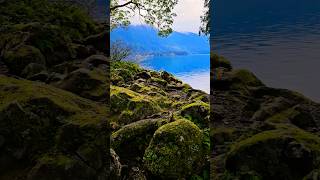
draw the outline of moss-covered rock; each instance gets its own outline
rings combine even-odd
[[[226,70],[231,70],[232,68],[231,64],[227,59],[222,56],[218,56],[217,54],[212,53],[210,54],[210,58],[211,66],[214,68],[220,68],[222,67],[228,69]]]
[[[156,177],[159,177],[165,179],[176,179],[190,177],[191,174],[197,174],[197,172],[203,165],[204,158],[203,141],[203,135],[200,129],[196,125],[189,121],[185,120],[180,120],[167,124],[159,128],[154,134],[149,146],[146,150],[144,156],[144,160],[145,166],[150,173]]]
[[[29,174],[27,178],[29,180],[40,180],[45,179],[50,180],[54,180],[58,179],[65,180],[69,179],[71,180],[88,179],[86,178],[98,179],[96,173],[94,169],[88,166],[83,162],[81,160],[77,160],[74,158],[63,155],[58,155],[54,154],[56,155],[46,155],[39,160],[35,167],[33,167]]]
[[[28,79],[29,78],[39,73],[44,72],[46,71],[46,67],[43,65],[35,63],[31,63],[27,65],[23,70],[21,74],[21,76],[22,76]]]
[[[165,71],[162,71],[160,74],[161,78],[166,81],[170,84],[174,84],[178,83],[182,84],[182,81],[181,81],[176,78],[171,74]]]
[[[242,88],[242,86],[252,86],[250,87],[264,86],[264,84],[251,72],[247,70],[241,69],[239,70],[235,70],[230,73],[230,74],[232,81],[232,87],[235,88]]]
[[[169,83],[163,79],[158,78],[154,77],[153,76],[150,80],[150,82],[161,87],[167,87],[165,86]]]
[[[199,126],[203,128],[208,127],[209,121],[209,117],[210,109],[209,104],[205,103],[201,101],[197,101],[197,102],[186,105],[182,107],[181,111],[181,115],[186,118],[190,120]]]
[[[160,108],[156,102],[149,96],[140,94],[125,88],[115,86],[111,86],[111,93],[110,97],[111,101],[112,112],[117,113],[125,112],[127,110],[132,111],[132,113],[126,113],[126,118],[129,122],[124,122],[124,124],[127,124],[136,120],[143,119],[147,117],[160,111]],[[132,116],[130,117],[127,116],[131,114]]]
[[[118,154],[123,162],[129,163],[129,162],[138,157],[142,158],[144,154],[145,150],[148,146],[151,139],[155,131],[164,124],[168,123],[168,119],[148,119],[144,120],[141,120],[127,125],[122,127],[122,128],[115,132],[111,136],[111,145]]]
[[[320,170],[318,169],[316,169],[314,170],[308,174],[308,175],[303,178],[303,180],[318,180],[320,177]]]
[[[110,162],[111,160],[110,167],[110,171],[109,176],[110,180],[119,180],[121,177],[122,166],[120,162],[120,158],[119,157],[113,149],[110,149]]]
[[[211,141],[215,143],[215,145],[219,145],[230,142],[234,139],[234,135],[235,129],[231,128],[221,127],[213,127],[210,132]]]
[[[141,79],[139,78],[143,79],[147,79],[146,80],[151,78],[150,72],[146,71],[142,71],[138,73],[137,73],[134,78],[137,79]]]
[[[88,57],[83,61],[86,63],[90,64],[95,67],[98,67],[100,65],[109,65],[109,61],[108,58],[103,55],[92,55]]]
[[[0,76],[0,133],[4,141],[0,151],[0,164],[4,164],[7,166],[1,166],[0,174],[11,179],[26,176],[31,168],[36,164],[35,169],[42,167],[49,171],[47,175],[43,173],[39,176],[31,176],[35,179],[50,179],[51,172],[50,169],[55,173],[54,177],[64,178],[65,173],[69,174],[75,170],[73,167],[81,167],[85,164],[79,159],[78,155],[93,167],[99,167],[103,169],[110,166],[104,163],[97,164],[97,162],[101,162],[108,153],[104,151],[107,147],[107,121],[109,114],[107,109],[89,100],[77,96],[73,94],[47,85],[24,80],[20,80],[4,76]],[[56,153],[61,154],[62,159],[68,159],[61,164],[60,158],[56,157],[51,157],[49,161],[43,164],[42,157],[52,153]],[[95,171],[93,174],[87,174],[86,179],[98,177],[100,173]],[[85,169],[90,170],[91,168],[86,165]],[[71,171],[66,170],[65,167],[70,167]],[[13,173],[13,172],[21,171],[21,173]],[[72,162],[72,166],[70,166],[69,162]],[[36,172],[42,173],[42,170]]]
[[[252,137],[235,144],[229,153],[226,160],[226,167],[228,171],[234,173],[235,175],[246,174],[249,172],[254,172],[263,179],[291,179],[289,180],[301,179],[314,169],[319,162],[320,142],[320,138],[317,136],[296,128],[289,127],[283,126],[285,127],[275,130],[262,132]]]
[[[82,68],[72,72],[60,82],[56,83],[56,86],[60,88],[74,93],[86,98],[98,101],[107,101],[108,97],[108,80],[105,73],[102,71],[98,69],[92,70]]]
[[[88,46],[92,46],[96,49],[103,53],[107,54],[107,51],[108,53],[110,47],[109,46],[110,37],[109,32],[105,30],[103,32],[92,35],[90,35],[84,39],[82,43]]]
[[[3,60],[7,66],[8,66],[11,73],[18,75],[20,75],[24,68],[31,63],[37,63],[35,64],[45,65],[45,59],[40,50],[32,46],[24,45],[14,50],[12,50],[5,52],[3,59]]]

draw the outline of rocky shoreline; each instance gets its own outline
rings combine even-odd
[[[44,0],[34,4],[24,0],[12,3],[5,1],[0,6],[1,23],[0,36],[0,179],[45,180],[88,180],[126,179],[137,180],[151,179],[254,180],[266,179],[283,180],[313,180],[320,177],[320,105],[293,91],[267,87],[248,70],[235,70],[225,58],[211,54],[211,86],[211,96],[202,91],[196,90],[166,72],[159,72],[143,69],[134,63],[109,60],[108,32],[105,24],[98,24],[77,7],[61,6],[61,4],[47,4]]]
[[[234,70],[230,64],[225,58],[212,54],[211,59],[212,75],[211,118],[210,124],[211,130],[211,143],[213,148],[211,156],[211,179],[271,179],[280,180],[287,179],[293,180],[298,179],[311,180],[320,178],[319,170],[320,136],[320,105],[308,99],[299,93],[283,89],[278,89],[267,87],[256,77],[250,72],[246,70]]]
[[[193,89],[188,85],[182,82],[167,72],[159,72],[143,69],[134,64],[127,62],[111,62],[111,111],[114,116],[111,119],[112,129],[111,142],[111,146],[118,155],[121,163],[126,168],[122,170],[127,172],[125,179],[176,179],[209,178],[209,150],[210,146],[209,137],[209,95],[201,91]]]
[[[70,179],[109,179],[110,171],[110,158],[109,143],[110,127],[109,123],[110,111],[108,107],[109,101],[109,67],[107,39],[108,35],[105,25],[96,23],[78,7],[43,1],[18,1],[12,2],[4,1],[0,7],[1,21],[0,42],[0,179],[27,179],[31,180]]]
[[[126,62],[112,62],[107,58],[109,50],[107,26],[95,22],[78,7],[43,1],[21,1],[13,3],[6,1],[1,4],[0,11],[1,16],[0,49],[0,179],[22,179],[35,180],[66,179],[70,180],[93,179],[180,179],[209,178],[209,95],[201,91],[195,90],[166,72],[158,72],[141,69],[138,65]],[[22,10],[28,14],[19,14]]]

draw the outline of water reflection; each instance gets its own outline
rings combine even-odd
[[[320,102],[320,86],[319,82],[320,70],[320,1],[310,0],[286,0],[282,1],[268,0],[255,1],[251,0],[240,1],[232,0],[225,0],[217,2],[214,7],[214,30],[211,42],[213,51],[230,59],[234,66],[238,68],[245,68],[252,71],[269,86],[290,89],[299,91],[315,100]]]
[[[192,86],[193,88],[202,90],[208,93],[210,92],[210,63],[209,54],[202,54],[198,55],[176,56],[156,56],[148,58],[139,63],[144,67],[149,69],[158,70],[164,70],[169,72],[173,74],[178,78],[184,82]]]

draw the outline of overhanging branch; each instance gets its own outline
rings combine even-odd
[[[131,4],[135,4],[138,8],[140,4],[136,2],[130,1],[128,2],[127,2],[123,4],[114,6],[115,7],[110,7],[111,12],[112,11],[119,8],[127,6]]]

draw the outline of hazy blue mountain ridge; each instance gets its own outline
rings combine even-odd
[[[156,54],[160,55],[167,54],[209,54],[209,42],[208,37],[204,36],[200,36],[194,33],[190,33],[174,32],[167,37],[161,37],[157,35],[157,30],[149,26],[141,25],[131,25],[128,27],[121,27],[116,29],[111,32],[111,43],[120,40],[127,44],[133,49],[133,51],[139,54]]]

